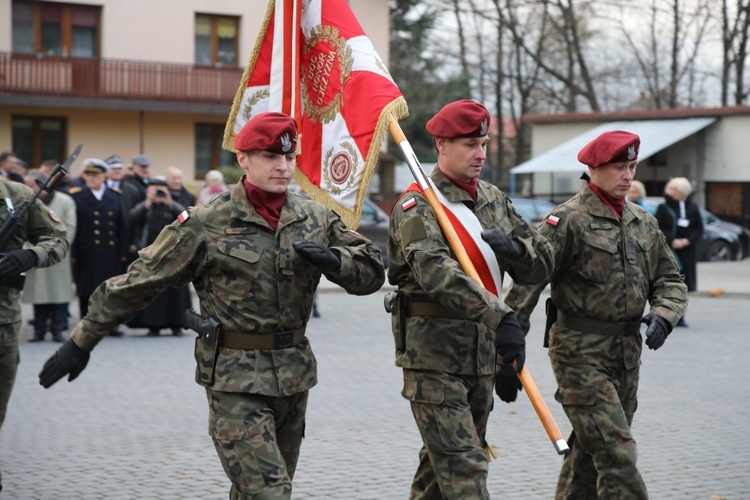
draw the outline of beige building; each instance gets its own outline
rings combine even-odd
[[[33,167],[46,159],[63,160],[78,143],[86,143],[81,156],[105,158],[116,153],[128,161],[137,154],[145,154],[152,162],[152,175],[163,174],[168,165],[182,167],[187,183],[196,186],[208,170],[235,164],[234,155],[220,148],[224,127],[245,66],[249,58],[266,11],[266,0],[81,0],[74,3],[56,1],[0,0],[0,151],[13,151]],[[349,4],[382,58],[387,64],[389,28],[388,0],[350,0]]]
[[[578,178],[587,168],[577,161],[577,154],[584,145],[604,131],[621,129],[638,134],[641,139],[638,168],[636,178],[644,182],[649,196],[661,196],[666,183],[671,177],[683,176],[691,180],[695,187],[694,198],[697,203],[722,218],[750,228],[750,167],[747,157],[748,138],[750,134],[750,107],[738,106],[725,108],[631,111],[604,113],[553,115],[531,115],[525,118],[531,125],[531,159],[511,169],[517,192],[558,202],[564,201],[580,190],[583,181]]]

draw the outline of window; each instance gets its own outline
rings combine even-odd
[[[44,159],[55,159],[61,162],[65,160],[67,139],[66,134],[67,127],[65,118],[19,116],[12,116],[12,150],[23,160],[28,162],[32,168],[36,168]]]
[[[237,65],[238,41],[238,30],[239,18],[231,17],[197,14],[195,18],[195,64],[222,64]]]
[[[202,179],[208,171],[227,166],[236,166],[236,158],[235,154],[222,148],[223,137],[224,133],[224,124],[196,124],[195,129],[195,153],[196,175],[196,179]]]
[[[18,0],[14,0],[12,8],[12,34],[13,52],[21,54],[40,54],[54,56],[99,57],[100,16],[102,10],[97,6],[92,6]]]

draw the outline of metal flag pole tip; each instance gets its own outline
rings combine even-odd
[[[555,441],[554,446],[558,454],[559,455],[563,455],[567,454],[570,450],[570,449],[567,443],[564,439],[557,439],[559,440]]]

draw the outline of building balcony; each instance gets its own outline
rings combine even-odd
[[[200,113],[227,113],[242,79],[243,67],[205,66],[96,58],[53,57],[0,52],[0,103],[39,106],[76,107],[99,109],[129,109]]]

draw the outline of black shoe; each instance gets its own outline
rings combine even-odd
[[[37,335],[30,339],[29,342],[40,342],[44,341],[44,335],[40,336]]]
[[[678,322],[676,326],[679,327],[688,327],[688,324],[685,322],[684,317],[681,317]]]
[[[318,307],[313,307],[312,316],[314,318],[319,318],[320,316],[320,314],[317,308]]]
[[[52,334],[52,340],[55,342],[61,343],[64,342],[64,339],[61,334],[57,333],[59,334]]]
[[[109,333],[109,336],[116,337],[121,337],[123,336],[123,332],[118,329],[115,330]]]
[[[183,333],[182,328],[172,328],[172,335],[178,337],[184,336],[183,335]]]
[[[160,332],[160,329],[152,328],[151,328],[147,334],[147,336],[159,336]]]

